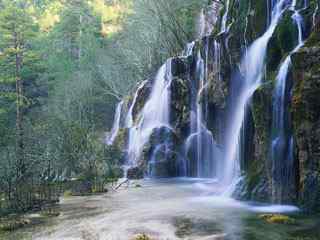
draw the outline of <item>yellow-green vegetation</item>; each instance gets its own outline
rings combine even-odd
[[[50,209],[46,209],[42,211],[41,212],[41,216],[46,217],[56,217],[60,216],[60,213],[58,209],[52,208],[48,208]]]
[[[73,195],[71,190],[66,190],[63,194],[63,195],[65,198],[70,197]]]
[[[258,217],[268,222],[269,223],[286,224],[294,224],[296,220],[288,216],[279,214],[263,214]]]
[[[132,3],[130,0],[126,1],[117,1],[107,2],[103,0],[87,0],[88,4],[96,15],[100,16],[101,24],[101,34],[104,36],[109,36],[122,30],[122,24],[125,16],[131,12]],[[41,31],[48,32],[55,26],[55,24],[59,23],[61,18],[61,14],[68,4],[69,3],[58,0],[52,0],[43,8],[41,12],[37,10],[34,5],[30,5],[28,9],[29,13],[33,15],[35,19],[35,21],[39,24]]]
[[[101,32],[103,36],[109,36],[122,30],[122,23],[125,16],[131,12],[131,1],[114,1],[113,4],[107,4],[106,1],[102,0],[93,0],[89,1],[89,3],[92,7],[94,11],[96,14],[101,16]]]
[[[60,21],[60,17],[59,13],[63,10],[63,4],[59,1],[52,1],[38,18],[37,21],[39,23],[40,29],[45,32],[46,32],[50,31],[53,26]]]
[[[14,231],[27,225],[30,225],[31,223],[32,222],[28,219],[20,218],[15,218],[13,219],[4,219],[0,220],[0,232],[3,231],[3,232]]]
[[[143,233],[141,234],[139,234],[134,237],[133,240],[152,240],[152,238],[147,235]]]

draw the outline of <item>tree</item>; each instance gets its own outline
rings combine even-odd
[[[8,114],[12,113],[12,103],[15,107],[15,166],[17,183],[24,180],[27,170],[27,165],[25,157],[24,130],[24,117],[27,110],[32,104],[25,91],[25,86],[34,78],[32,69],[36,67],[39,57],[36,52],[32,50],[32,41],[36,35],[37,31],[37,27],[34,23],[32,18],[27,11],[27,5],[22,1],[2,1],[3,7],[0,12],[0,47],[1,51],[0,60],[0,81],[1,87],[0,98],[4,105],[3,111]],[[10,128],[10,125],[1,127]]]

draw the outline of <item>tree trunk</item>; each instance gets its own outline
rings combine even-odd
[[[14,33],[15,47],[15,67],[16,89],[16,148],[17,170],[17,176],[18,180],[23,178],[26,168],[24,158],[24,152],[23,129],[23,82],[21,78],[22,56],[19,41],[17,34],[18,33]]]

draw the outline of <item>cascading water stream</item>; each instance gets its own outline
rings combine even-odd
[[[197,28],[198,30],[197,37],[201,38],[202,37],[205,35],[206,29],[206,22],[205,18],[204,9],[202,9],[199,16],[198,20],[198,24]]]
[[[137,91],[136,91],[131,105],[128,111],[128,113],[126,117],[125,124],[127,128],[132,128],[133,126],[133,110],[135,105],[140,91],[145,85],[148,81],[146,80],[147,81],[143,81],[138,87]]]
[[[220,157],[220,150],[219,150],[211,132],[207,127],[208,117],[208,95],[207,91],[208,79],[207,80],[208,71],[207,66],[208,62],[209,48],[206,42],[205,49],[205,59],[202,58],[200,51],[197,52],[196,73],[197,78],[194,82],[194,88],[191,100],[190,129],[190,134],[186,141],[185,147],[187,155],[191,152],[193,152],[193,156],[188,160],[190,164],[186,164],[187,172],[192,176],[204,178],[213,178],[217,176],[217,161]],[[220,44],[216,41],[214,44],[214,64],[218,75],[220,78]],[[190,163],[190,161],[195,163]]]
[[[187,57],[192,55],[195,44],[195,42],[193,41],[189,43],[188,43],[186,47],[182,53],[182,56]]]
[[[140,157],[144,146],[149,139],[151,134],[154,129],[159,128],[163,126],[170,128],[169,120],[170,116],[170,88],[172,79],[171,70],[171,59],[169,59],[159,70],[155,78],[152,90],[149,98],[141,112],[139,116],[139,121],[137,125],[132,127],[130,131],[128,145],[128,159],[127,164],[130,166],[137,166]]]
[[[216,1],[212,1],[212,3],[206,8],[201,9],[198,19],[197,26],[197,35],[196,37],[200,39],[211,34],[218,20],[218,18],[221,6],[221,3]]]
[[[224,16],[223,14],[221,25],[221,33],[225,33],[227,30],[227,23],[229,11],[230,0],[226,0],[225,9]]]
[[[199,84],[198,82],[199,88],[196,100],[196,111],[197,117],[196,119],[197,133],[197,175],[199,178],[202,174],[202,168],[203,164],[200,163],[203,161],[203,152],[202,139],[203,119],[203,105],[201,97],[205,87],[205,65],[204,61],[201,56],[200,51],[198,53],[197,67],[197,71],[199,75]]]
[[[276,79],[276,86],[273,95],[273,115],[272,130],[273,128],[271,147],[272,170],[273,176],[272,184],[273,186],[273,199],[281,202],[284,194],[283,189],[290,191],[290,185],[295,185],[291,183],[294,181],[295,175],[293,171],[294,164],[293,159],[293,139],[292,134],[289,129],[290,119],[288,108],[288,103],[290,100],[290,94],[291,90],[289,86],[287,86],[287,79],[289,70],[291,63],[291,56],[296,52],[304,45],[303,38],[303,30],[302,32],[303,19],[298,10],[295,9],[296,5],[296,1],[293,1],[291,7],[294,12],[292,17],[296,24],[298,29],[298,44],[290,54],[284,60],[279,69]],[[280,185],[282,189],[278,189]]]
[[[226,149],[224,161],[223,185],[232,188],[239,177],[240,171],[240,165],[239,152],[241,144],[241,130],[243,126],[246,111],[246,107],[256,89],[260,86],[264,71],[266,51],[268,43],[282,15],[286,8],[286,0],[279,0],[273,8],[272,13],[271,21],[265,33],[251,44],[242,60],[241,65],[243,73],[243,80],[241,88],[238,93],[238,95],[231,110],[229,117],[230,125],[226,137]],[[229,189],[226,193],[232,193],[234,189]]]
[[[106,142],[107,145],[112,145],[114,141],[117,136],[118,132],[120,128],[121,113],[123,104],[123,101],[122,101],[120,102],[119,102],[116,108],[114,120],[113,126],[110,133],[107,137]]]
[[[316,24],[316,18],[318,13],[319,7],[319,3],[318,3],[313,14],[312,21],[313,19],[312,23],[313,21],[313,28]]]
[[[214,43],[214,65],[216,74],[218,78],[218,82],[222,81],[221,80],[221,46],[219,42],[215,40]]]

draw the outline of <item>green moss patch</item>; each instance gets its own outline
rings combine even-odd
[[[0,232],[9,232],[14,231],[21,228],[31,224],[32,223],[31,220],[23,218],[17,218],[15,219],[2,219],[0,222]]]
[[[141,234],[139,234],[135,236],[132,240],[152,240],[152,238],[147,235],[143,233]]]
[[[264,220],[269,223],[282,224],[294,224],[296,222],[295,219],[292,218],[288,216],[279,214],[263,214],[259,216],[259,218]]]

